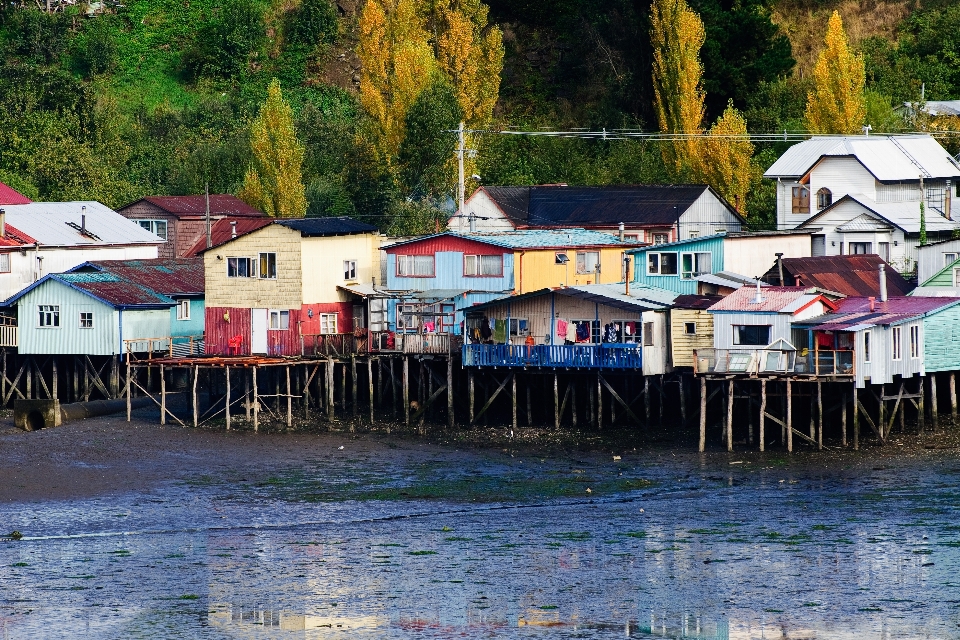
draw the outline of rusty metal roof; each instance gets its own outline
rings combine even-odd
[[[164,295],[174,297],[203,295],[205,283],[203,258],[190,258],[100,261],[88,262],[71,269],[71,273],[97,272],[112,274],[124,280],[141,286]]]
[[[810,286],[850,296],[872,296],[879,297],[879,265],[887,265],[885,270],[888,294],[892,296],[905,296],[914,288],[894,268],[889,266],[879,255],[868,255],[847,255],[789,258],[782,258],[785,282],[794,284],[799,276],[801,286]],[[764,276],[765,281],[775,281],[779,279],[778,266],[776,262]]]
[[[121,208],[121,212],[131,206],[140,202],[148,202],[173,215],[180,217],[190,217],[205,216],[206,210],[206,195],[189,195],[187,196],[149,196]],[[233,195],[227,194],[211,194],[209,198],[210,212],[212,216],[255,217],[264,217],[264,213],[249,205]]]
[[[32,201],[4,183],[0,183],[0,205],[11,205],[28,204],[32,202]]]
[[[677,297],[673,302],[673,306],[680,309],[703,310],[707,309],[721,300],[723,296],[715,295],[707,295],[685,294]]]
[[[760,304],[756,302],[756,287],[744,286],[730,294],[709,308],[710,311],[745,312],[778,313],[794,313],[822,297],[818,294],[816,289],[804,287],[762,287]]]
[[[233,230],[232,223],[236,223],[236,235],[240,236],[262,228],[274,222],[272,218],[225,218],[215,221],[211,226],[212,248],[219,246],[233,239]],[[186,259],[197,256],[207,249],[205,233],[185,254]]]

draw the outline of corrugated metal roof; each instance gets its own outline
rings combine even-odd
[[[867,218],[876,216],[907,233],[916,234],[920,233],[920,214],[919,201],[894,203],[878,203],[864,194],[846,194],[830,206],[803,222],[798,228],[802,229],[814,223],[828,212],[845,202],[854,202],[864,208],[868,213]],[[926,228],[928,232],[942,232],[960,229],[960,221],[949,220],[941,213],[927,206],[926,211]],[[862,230],[869,231],[886,229],[881,225],[872,225],[866,220],[858,222],[848,230],[845,226],[866,216],[861,215],[838,227],[838,231],[858,231]]]
[[[796,325],[823,331],[855,331],[865,328],[890,325],[911,321],[937,311],[960,304],[960,298],[903,296],[889,297],[886,302],[874,301],[874,311],[870,311],[870,299],[865,297],[850,297],[838,302],[838,307],[835,312],[812,318]]]
[[[422,301],[433,300],[449,300],[467,293],[470,290],[464,289],[433,289],[422,291],[409,293],[409,297]]]
[[[173,215],[188,217],[204,216],[206,212],[206,195],[190,195],[188,196],[149,196],[123,207],[118,211],[122,211],[140,202],[145,201],[150,203]],[[209,199],[210,212],[212,216],[255,217],[263,217],[264,213],[249,205],[233,195],[227,194],[210,194]]]
[[[6,219],[9,224],[26,234],[42,245],[67,247],[82,246],[160,244],[163,240],[99,202],[91,201],[71,202],[36,202],[28,204],[5,206]],[[81,217],[86,214],[86,228],[90,235],[80,234]]]
[[[757,282],[757,278],[752,278],[748,276],[726,271],[716,272],[717,273],[699,275],[695,279],[696,281],[730,288],[738,288],[745,284],[755,286]],[[761,282],[762,287],[769,286],[765,283]]]
[[[677,297],[673,302],[673,307],[681,309],[704,310],[715,304],[721,300],[723,296],[715,295],[705,295],[685,294]]]
[[[366,298],[369,297],[392,297],[393,294],[377,288],[372,284],[357,283],[359,284],[342,285],[338,285],[337,288],[357,296]]]
[[[496,204],[507,217],[516,224],[526,223],[529,210],[530,193],[531,187],[527,186],[482,186],[478,191],[484,191]]]
[[[274,219],[266,218],[241,218],[237,219],[225,218],[212,223],[211,228],[212,249],[234,239],[232,223],[236,223],[236,236],[244,235],[273,223]],[[188,258],[199,255],[207,249],[205,233],[184,255]]]
[[[106,274],[110,274],[167,296],[187,296],[204,295],[205,279],[203,258],[194,258],[102,261],[88,262],[72,269],[70,273],[80,273],[94,271]]]
[[[729,239],[764,237],[790,236],[795,235],[808,235],[813,232],[810,228],[801,228],[785,230],[744,232],[740,231],[725,231],[719,233],[678,240],[671,242],[644,246],[636,249],[629,250],[628,253],[638,253],[648,251],[656,251],[718,238],[731,238]]]
[[[720,301],[709,308],[710,311],[764,312],[771,313],[792,313],[819,297],[815,289],[804,287],[762,287],[761,304],[756,304],[756,287],[744,286],[725,297]]]
[[[175,301],[170,298],[112,273],[65,273],[48,276],[77,289],[88,293],[100,300],[115,307],[167,307],[175,305]]]
[[[497,232],[486,232],[464,233],[449,231],[396,243],[382,248],[389,249],[444,236],[456,237],[514,250],[529,249],[563,249],[579,247],[599,247],[608,246],[635,247],[644,244],[636,241],[620,242],[617,236],[607,233],[576,228],[568,229],[532,229]]]
[[[32,201],[4,183],[0,182],[0,205],[13,205],[28,204],[32,202]]]
[[[5,247],[17,247],[34,244],[36,241],[35,239],[9,224],[4,224],[4,237],[0,238],[0,246]]]
[[[574,295],[604,304],[615,306],[624,304],[630,307],[641,307],[649,309],[661,309],[669,307],[677,297],[677,293],[656,287],[631,283],[629,295],[625,293],[625,284],[604,284],[582,285],[573,286],[556,289],[557,293],[563,295]]]
[[[277,219],[276,223],[298,231],[304,236],[311,237],[324,236],[347,235],[370,233],[374,233],[378,231],[377,227],[346,217],[330,217],[323,218]]]
[[[877,255],[846,255],[791,258],[782,258],[785,282],[792,283],[799,275],[801,286],[811,286],[849,296],[879,296],[879,266],[886,263]],[[888,265],[885,269],[888,293],[892,296],[903,296],[910,292],[912,287],[896,270]],[[775,263],[764,277],[768,279],[779,278],[778,267]]]
[[[887,231],[893,229],[892,225],[886,223],[881,220],[867,214],[863,214],[837,227],[836,230],[840,232],[864,232]]]
[[[918,180],[922,173],[927,178],[960,178],[960,168],[947,151],[932,136],[921,134],[910,135],[890,136],[875,135],[867,136],[819,136],[799,143],[789,148],[763,175],[768,178],[798,178],[804,175],[822,158],[828,156],[855,156],[879,181],[905,181]]]

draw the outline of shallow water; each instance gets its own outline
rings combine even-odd
[[[267,477],[169,482],[152,490],[65,502],[43,501],[0,505],[0,528],[23,531],[23,540],[0,542],[0,627],[4,638],[68,637],[299,638],[611,638],[615,637],[728,638],[960,638],[960,465],[931,455],[891,465],[835,470],[845,464],[811,455],[786,462],[784,456],[676,456],[623,455],[623,461],[476,456],[475,469],[453,468],[433,459],[428,465],[373,464],[368,460],[297,460]],[[542,478],[587,480],[555,489]],[[637,490],[618,483],[625,477],[653,483]],[[529,500],[517,488],[518,478],[534,484]],[[479,482],[487,495],[464,493],[464,486]],[[425,485],[438,497],[423,499],[412,488]]]

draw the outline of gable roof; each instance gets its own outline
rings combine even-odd
[[[817,292],[816,288],[775,286],[761,288],[761,302],[756,304],[756,287],[744,286],[728,295],[707,309],[712,312],[725,312],[795,313],[820,300],[829,308],[833,308],[833,304]]]
[[[8,306],[14,303],[30,292],[49,281],[53,281],[73,289],[116,309],[161,309],[177,305],[173,299],[112,273],[75,273],[49,274],[19,292],[7,300],[3,305]]]
[[[904,135],[836,136],[817,136],[792,146],[763,174],[768,178],[798,178],[803,176],[824,157],[855,157],[878,181],[918,181],[921,174],[927,179],[934,178],[960,178],[960,164],[931,136],[924,134]]]
[[[270,218],[224,218],[211,223],[211,238],[212,242],[210,248],[218,247],[233,239],[272,224],[274,220]],[[207,249],[205,233],[184,255],[185,258],[191,258],[200,255]],[[233,223],[236,223],[236,236],[233,235]]]
[[[782,258],[785,281],[792,282],[799,275],[801,286],[811,286],[819,289],[843,294],[849,296],[872,296],[879,297],[879,268],[881,264],[887,266],[885,270],[888,293],[893,296],[904,296],[914,288],[895,269],[891,267],[878,255],[846,255],[788,258]],[[766,280],[779,279],[778,266],[776,262],[764,276]]]
[[[347,217],[276,219],[272,218],[225,218],[217,221],[211,225],[211,249],[272,224],[284,226],[298,232],[304,237],[320,237],[372,233],[377,232],[377,227]],[[204,235],[185,254],[185,258],[199,255],[208,249]],[[233,223],[236,223],[236,236],[233,235]]]
[[[746,222],[720,195],[707,185],[657,185],[589,186],[541,185],[537,186],[502,186],[480,187],[477,193],[483,191],[516,227],[565,227],[616,226],[621,222],[630,225],[673,225],[697,199],[709,191],[742,223]]]
[[[4,183],[0,182],[0,205],[13,205],[28,204],[32,202],[32,201]]]
[[[919,283],[919,286],[925,286],[932,281],[937,278],[946,273],[951,273],[951,281],[952,279],[952,273],[955,268],[960,265],[960,258],[959,258],[946,265],[924,281],[923,283]]]
[[[190,296],[203,295],[205,288],[204,264],[202,258],[167,258],[143,260],[123,260],[87,262],[71,269],[69,273],[96,272],[112,274],[122,279],[167,296]]]
[[[647,310],[660,310],[669,308],[677,294],[660,288],[643,285],[631,284],[629,296],[625,293],[624,284],[613,284],[584,285],[565,287],[546,288],[523,294],[509,295],[469,307],[464,311],[469,314],[478,313],[492,307],[551,294],[597,303],[627,311],[635,312]]]
[[[25,234],[41,245],[61,247],[162,244],[164,240],[97,201],[77,201],[73,202],[35,202],[28,204],[5,206],[6,222],[17,231]],[[80,232],[82,220],[85,214],[86,234]]]
[[[580,228],[569,228],[565,229],[527,229],[511,231],[463,233],[451,231],[416,238],[392,244],[383,248],[388,250],[441,237],[454,237],[513,250],[534,249],[564,249],[578,247],[596,247],[611,246],[636,247],[644,243],[636,241],[625,241],[621,243],[616,235],[604,232],[587,230]]]
[[[960,298],[904,296],[889,297],[886,302],[874,301],[874,311],[870,311],[870,299],[865,297],[851,297],[837,302],[837,307],[834,312],[810,319],[796,325],[824,331],[856,331],[874,326],[883,326],[899,324],[917,319],[953,306],[960,303]]]
[[[920,234],[920,219],[919,201],[892,203],[878,203],[864,194],[846,194],[818,213],[809,218],[796,228],[803,229],[816,222],[823,216],[838,207],[843,203],[853,202],[861,206],[870,214],[909,234]],[[928,232],[945,232],[960,228],[960,221],[949,220],[936,210],[928,207],[926,217],[926,228]],[[887,228],[868,221],[861,214],[837,227],[837,231],[861,231],[886,230]]]
[[[119,208],[121,212],[141,202],[147,202],[156,206],[167,213],[180,217],[203,217],[206,213],[206,195],[188,195],[186,196],[149,196]],[[257,217],[263,217],[265,214],[231,194],[211,194],[209,198],[210,216]]]

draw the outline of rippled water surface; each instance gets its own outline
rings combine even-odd
[[[45,500],[0,504],[0,527],[22,531],[24,539],[0,541],[0,627],[4,638],[70,637],[295,638],[597,638],[665,636],[675,638],[960,638],[960,463],[931,455],[881,468],[807,457],[656,454],[588,455],[582,460],[488,453],[449,464],[434,450],[424,462],[395,461],[374,451],[359,459],[339,450],[319,459],[306,456],[255,477],[232,474],[205,475],[201,467],[189,481],[170,481],[146,490],[65,501]]]

